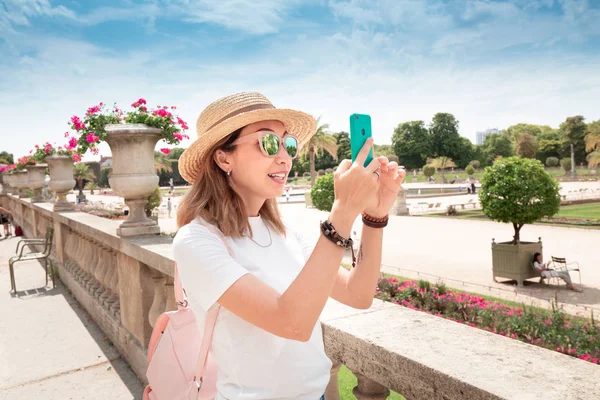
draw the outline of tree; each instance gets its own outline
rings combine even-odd
[[[176,148],[172,148],[170,153],[169,155],[172,160],[178,160],[186,149],[184,148],[174,147]]]
[[[507,157],[514,155],[513,147],[511,142],[507,137],[500,134],[490,134],[487,135],[483,144],[482,149],[486,156],[486,163],[489,165],[493,163],[493,162],[498,156]]]
[[[431,154],[436,157],[445,156],[452,158],[458,158],[461,148],[461,140],[458,131],[458,125],[459,123],[452,114],[446,113],[436,113],[433,118],[429,128],[429,132],[431,147]]]
[[[171,154],[167,155],[159,151],[155,151],[154,154],[154,160],[155,172],[158,173],[162,170],[164,170],[168,172],[172,172],[172,164],[171,160],[170,155]]]
[[[457,167],[463,169],[468,165],[471,160],[475,158],[476,154],[476,148],[471,142],[468,138],[460,136],[460,149],[458,155],[454,159],[454,163],[455,161]]]
[[[317,130],[310,140],[301,151],[304,153],[308,153],[310,166],[311,180],[311,185],[314,185],[316,180],[315,155],[319,152],[327,151],[337,162],[337,154],[338,146],[335,137],[328,132],[329,126],[328,124],[324,124],[320,125],[320,116],[317,122]]]
[[[520,244],[520,230],[526,224],[532,223],[544,217],[550,217],[558,212],[560,205],[560,199],[558,182],[551,177],[544,169],[542,163],[536,160],[514,157],[500,159],[495,165],[487,168],[482,180],[482,186],[479,194],[479,198],[484,214],[493,220],[506,223],[512,223],[514,230],[513,244]]]
[[[600,163],[600,120],[588,124],[585,140],[586,148],[585,150],[589,153],[586,158],[589,168],[596,168]]]
[[[103,167],[102,169],[101,167],[101,172],[99,181],[99,185],[102,187],[108,187],[109,185],[109,179],[112,173],[112,167]]]
[[[92,181],[95,179],[95,175],[93,171],[89,167],[89,166],[84,163],[80,162],[73,166],[73,175],[78,184],[79,192],[79,197],[83,196],[83,181]]]
[[[456,167],[456,165],[451,158],[443,156],[437,158],[428,160],[428,165],[437,169],[440,169],[441,173],[442,182],[445,182],[444,173],[445,169],[447,168]]]
[[[0,164],[9,165],[14,163],[14,158],[12,153],[9,153],[5,151],[1,151],[3,152],[0,152]]]
[[[97,183],[92,181],[90,181],[85,186],[85,188],[86,190],[90,190],[90,194],[94,195],[94,190],[97,190],[99,187]]]
[[[559,158],[562,156],[568,154],[562,154],[563,140],[562,142],[561,134],[558,130],[554,130],[550,128],[545,130],[538,136],[538,150],[536,158],[541,161],[545,160],[549,157],[554,157]]]
[[[475,170],[473,166],[472,165],[468,165],[465,170],[465,172],[466,172],[468,176],[472,176],[474,174]]]
[[[585,124],[583,116],[576,116],[572,117],[569,117],[559,126],[563,141],[563,154],[566,155],[571,153],[570,146],[572,144],[574,148],[574,159],[576,164],[584,161],[586,157],[585,146],[585,140],[587,125]]]
[[[374,153],[374,157],[384,156],[388,157],[395,154],[394,150],[392,145],[378,145],[374,144],[374,150],[373,148]]]
[[[534,136],[530,134],[526,133],[521,133],[517,141],[516,150],[516,154],[521,157],[526,158],[535,158],[537,153],[538,148],[538,144]]]
[[[394,131],[392,138],[392,146],[395,154],[406,168],[411,169],[419,168],[427,159],[431,152],[429,132],[425,126],[423,121],[410,121],[398,125]]]
[[[337,156],[337,160],[351,159],[351,153],[349,133],[341,131],[343,132],[334,133],[333,135],[336,139],[337,147],[338,145]]]
[[[511,142],[516,143],[521,135],[522,134],[528,134],[536,138],[542,133],[542,127],[532,124],[520,123],[511,126],[502,131],[502,134],[511,140]]]
[[[476,170],[480,168],[480,161],[478,160],[475,160],[471,161],[470,165],[472,165]]]

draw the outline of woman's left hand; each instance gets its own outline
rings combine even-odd
[[[398,165],[395,161],[390,162],[387,157],[381,155],[378,159],[380,163],[380,167],[378,171],[379,175],[379,183],[376,203],[371,207],[364,210],[365,213],[371,216],[378,218],[386,216],[389,212],[395,201],[404,179],[406,173],[404,169],[400,169]]]

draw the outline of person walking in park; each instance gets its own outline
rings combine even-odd
[[[583,291],[579,288],[575,287],[568,272],[569,271],[558,271],[550,268],[550,261],[546,263],[543,262],[542,255],[538,252],[534,253],[533,265],[537,272],[539,272],[541,277],[540,282],[541,284],[544,279],[548,279],[553,277],[557,277],[563,280],[567,284],[567,288],[574,291],[581,292]]]
[[[4,208],[0,207],[0,224],[2,224],[4,228],[4,233],[5,237],[7,237],[11,236],[10,225],[10,219],[12,215],[12,213],[8,210]]]
[[[168,198],[167,205],[168,214],[168,218],[171,218],[172,205],[171,198]]]
[[[355,308],[370,308],[380,271],[383,233],[405,173],[385,157],[374,158],[365,168],[364,163],[373,143],[371,138],[361,150],[355,162],[343,159],[334,174],[334,203],[327,219],[320,224],[321,235],[316,244],[310,243],[281,218],[276,199],[281,198],[294,158],[316,132],[316,120],[311,116],[299,111],[275,108],[267,98],[258,93],[240,93],[217,100],[202,111],[197,120],[198,139],[182,154],[179,164],[182,177],[192,185],[179,206],[177,216],[178,231],[173,242],[173,254],[190,306],[196,314],[202,330],[208,310],[219,307],[210,350],[218,371],[216,400],[249,398],[259,400],[275,399],[312,400],[322,399],[330,377],[331,362],[325,353],[319,317],[329,297]],[[355,254],[350,236],[354,219],[362,214],[363,226],[361,245]],[[349,271],[340,266],[345,250],[352,248],[353,266]]]

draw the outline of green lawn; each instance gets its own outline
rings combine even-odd
[[[338,381],[340,396],[340,400],[352,400],[356,399],[352,392],[353,388],[357,386],[357,379],[351,371],[344,365],[341,366],[338,376]],[[387,399],[390,400],[404,400],[404,397],[392,391],[390,395]]]
[[[600,220],[600,203],[588,203],[584,204],[565,206],[561,206],[559,213],[555,216],[562,217],[576,218],[591,219],[595,219]]]

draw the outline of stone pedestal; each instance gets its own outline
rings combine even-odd
[[[390,212],[391,215],[401,216],[405,216],[409,215],[409,211],[407,207],[406,198],[406,189],[401,187],[391,211]]]

